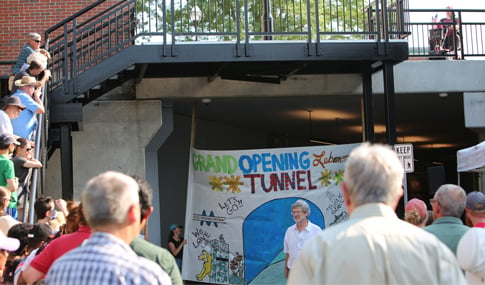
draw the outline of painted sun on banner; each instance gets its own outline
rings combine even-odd
[[[340,191],[340,184],[343,179],[345,162],[351,152],[358,144],[344,145],[252,150],[220,151],[192,149],[189,173],[185,235],[188,243],[184,248],[182,279],[215,284],[286,284],[284,276],[285,254],[283,250],[283,240],[286,229],[294,223],[291,213],[291,204],[298,199],[305,199],[311,207],[310,220],[323,229],[347,218],[342,195]]]

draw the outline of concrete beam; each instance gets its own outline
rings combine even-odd
[[[177,78],[143,79],[136,87],[137,99],[160,99],[169,98],[180,99],[184,98],[245,97],[290,96],[354,95],[362,93],[361,78],[359,74],[327,74],[325,75],[299,75],[291,76],[280,84],[274,84],[215,79],[211,81],[204,77],[190,78]],[[442,60],[424,60],[422,61],[408,61],[398,64],[394,68],[396,94],[413,93],[468,92],[485,91],[485,82],[482,78],[485,73],[485,61],[473,60],[460,61]],[[382,72],[378,72],[372,75],[372,88],[374,94],[383,94],[384,88]]]

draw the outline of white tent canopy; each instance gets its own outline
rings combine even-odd
[[[478,172],[485,173],[485,140],[483,142],[471,147],[460,150],[457,153],[457,172]]]

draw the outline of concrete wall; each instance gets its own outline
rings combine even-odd
[[[82,130],[78,132],[72,132],[73,151],[74,197],[79,200],[81,190],[89,179],[102,172],[109,170],[113,170],[145,176],[145,163],[144,150],[151,138],[161,125],[161,101],[111,101],[93,102],[83,107],[83,117]],[[48,162],[46,172],[47,189],[45,194],[55,197],[61,197],[60,158],[58,150]]]

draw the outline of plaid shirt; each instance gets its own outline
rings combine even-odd
[[[56,261],[49,270],[45,280],[46,285],[54,284],[65,285],[63,284],[79,285],[84,284],[88,285],[97,284],[123,284],[127,285],[136,284],[172,284],[169,276],[155,263],[144,258],[138,256],[122,241],[110,234],[101,232],[96,232],[79,247],[65,254]]]

